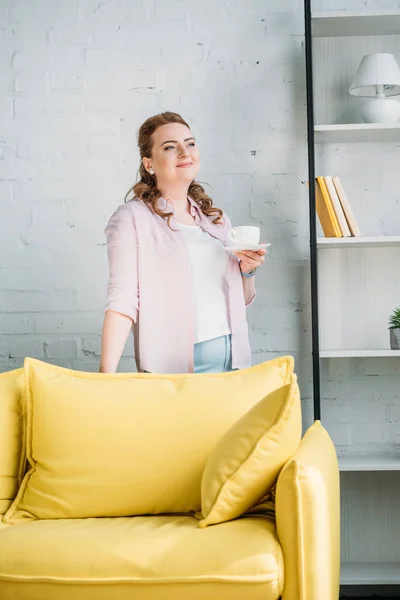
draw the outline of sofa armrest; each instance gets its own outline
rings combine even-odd
[[[340,579],[340,493],[339,472],[336,451],[327,432],[317,420],[308,430],[303,438],[297,451],[286,464],[279,475],[276,492],[276,514],[277,532],[284,556],[285,579],[282,600],[338,600]]]

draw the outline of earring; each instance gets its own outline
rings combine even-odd
[[[152,169],[151,168],[149,172],[152,176],[154,174],[154,170]]]

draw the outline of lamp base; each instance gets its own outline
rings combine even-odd
[[[389,98],[373,98],[361,104],[361,114],[362,118],[365,123],[396,123],[400,117],[400,103],[396,100]]]

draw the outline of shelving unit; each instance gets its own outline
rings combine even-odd
[[[312,18],[312,37],[318,37],[364,36],[375,35],[383,35],[398,34],[400,29],[400,10],[390,10],[386,11],[324,11],[313,13]]]
[[[360,350],[354,349],[356,350],[324,350],[320,352],[320,358],[375,358],[392,357],[390,358],[400,357],[400,350],[382,349],[374,349],[368,350],[358,349]]]
[[[400,563],[343,563],[341,569],[341,583],[344,585],[396,585],[400,584]]]
[[[390,365],[396,365],[400,357],[400,350],[390,350],[387,328],[387,318],[390,308],[398,304],[400,296],[400,236],[369,236],[346,238],[318,238],[317,233],[315,186],[309,185],[311,299],[314,407],[314,417],[321,420],[320,379],[321,361],[334,375],[338,361],[355,358],[365,361],[394,358]],[[350,40],[355,36],[375,36],[400,35],[400,10],[380,11],[333,11],[312,13],[310,0],[305,0],[305,25],[308,150],[308,175],[310,183],[315,181],[315,150],[323,144],[360,143],[387,143],[400,141],[400,124],[329,123],[329,116],[335,114],[355,115],[354,106],[345,94],[347,81],[342,81],[353,72],[355,62],[361,60],[360,50],[364,44]],[[400,490],[400,451],[368,453],[338,453],[340,471],[347,484],[353,476],[358,496],[353,496],[353,487],[346,487],[345,528],[342,532],[346,538],[346,552],[342,552],[341,585],[400,585],[400,518],[396,512],[387,517]],[[324,62],[322,82],[315,93],[313,77],[314,71],[312,47],[318,38],[327,38],[318,42]],[[360,540],[365,538],[365,522],[374,528],[367,552]],[[328,103],[315,119],[314,94],[319,101]],[[343,55],[355,47],[352,64],[348,64]],[[347,103],[345,107],[334,113],[342,97]],[[339,61],[337,67],[324,63],[330,59]],[[385,494],[385,485],[390,485],[391,495]],[[364,46],[379,48],[379,42]],[[357,498],[365,499],[364,507],[359,504]],[[378,545],[386,543],[386,537],[390,537],[387,547]],[[354,523],[359,529],[349,532]],[[348,38],[340,42],[330,38]],[[335,97],[336,86],[342,86],[340,90]]]
[[[353,124],[341,124],[315,125],[315,143],[354,142],[379,142],[400,141],[400,124],[390,125],[386,124],[357,123]]]
[[[338,457],[339,467],[340,471],[356,472],[365,471],[373,472],[378,471],[400,471],[400,450],[398,453],[392,452],[393,453],[369,454],[353,454],[339,455]]]
[[[398,246],[400,249],[400,236],[387,236],[365,237],[360,236],[358,237],[336,238],[318,238],[317,241],[318,248],[322,249],[333,248],[355,248],[378,247],[394,247]]]

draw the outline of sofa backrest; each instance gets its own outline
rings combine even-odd
[[[5,471],[14,483],[7,496],[15,494],[25,462],[25,452],[31,468],[21,487],[17,504],[9,521],[25,518],[70,518],[198,511],[201,505],[201,480],[206,462],[215,445],[230,427],[265,396],[292,380],[294,362],[292,357],[284,356],[236,372],[196,375],[190,374],[166,375],[127,373],[110,374],[88,373],[67,369],[29,358],[25,360],[25,389],[23,408],[26,419],[21,420],[22,369],[2,377],[3,387],[0,402],[8,415],[9,425],[0,430],[0,455],[4,441],[9,445]]]
[[[25,461],[23,459],[23,396],[25,383],[23,367],[15,370],[0,374],[0,515],[5,513],[8,509],[16,495],[22,478]]]

